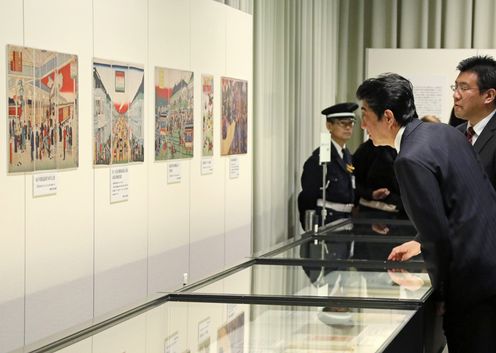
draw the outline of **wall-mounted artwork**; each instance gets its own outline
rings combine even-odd
[[[8,112],[8,171],[13,173],[20,172],[57,169],[72,168],[78,167],[78,59],[76,55],[67,54],[11,45],[7,45],[7,61],[8,65],[7,76]]]
[[[144,67],[140,65],[130,64],[95,58],[93,62],[93,75],[94,89],[93,93],[94,109],[94,164],[106,165],[133,162],[142,162],[144,158]]]
[[[163,160],[189,158],[193,157],[193,95],[194,77],[193,72],[156,67],[155,70],[155,160]]]
[[[221,99],[222,103],[221,112],[221,155],[243,154],[247,152],[248,122],[247,109],[247,92],[248,86],[247,81],[237,79],[221,77]]]
[[[202,156],[213,156],[213,105],[214,95],[213,80],[213,76],[209,75],[202,75],[202,99],[201,103],[202,119]]]

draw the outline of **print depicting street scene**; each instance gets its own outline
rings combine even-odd
[[[163,160],[189,158],[193,157],[193,87],[194,79],[193,72],[155,67],[155,160]]]
[[[131,162],[144,162],[144,66],[131,64],[95,58],[93,62],[94,102],[94,165],[101,165],[120,164]]]
[[[213,76],[209,75],[202,75],[202,100],[201,104],[202,110],[202,156],[213,156],[213,101],[214,97],[213,86]]]
[[[221,113],[221,155],[225,155],[242,154],[247,153],[247,130],[248,126],[247,117],[247,81],[222,77],[221,80],[221,98],[222,102]]]
[[[77,107],[78,93],[77,79],[78,65],[78,60],[76,55],[60,53],[18,46],[8,45],[7,49],[8,71],[7,75],[8,103],[8,155],[9,173],[43,170],[74,168],[78,166],[78,111]]]

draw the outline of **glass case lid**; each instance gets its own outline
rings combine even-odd
[[[364,307],[368,305],[367,301],[410,302],[415,302],[419,303],[425,301],[431,292],[431,283],[427,273],[420,271],[408,271],[404,269],[358,270],[351,266],[307,266],[267,264],[255,264],[231,273],[219,279],[184,288],[180,293],[218,295],[236,295],[244,298],[262,296],[273,296],[289,298],[293,300],[300,298],[311,301],[311,298],[351,298],[363,301]]]

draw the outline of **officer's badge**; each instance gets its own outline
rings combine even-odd
[[[355,168],[352,164],[348,163],[346,165],[346,169],[348,173],[352,174]]]

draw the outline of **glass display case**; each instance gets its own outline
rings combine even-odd
[[[132,353],[249,353],[330,353],[337,352],[432,353],[440,351],[445,344],[440,329],[440,317],[436,317],[430,280],[424,268],[421,257],[407,263],[392,263],[385,260],[391,248],[416,235],[414,228],[407,222],[381,223],[382,234],[377,233],[376,220],[346,220],[321,228],[317,233],[306,233],[303,237],[287,241],[281,246],[224,271],[172,293],[160,293],[141,304],[107,318],[95,320],[75,330],[16,351],[14,353]]]
[[[376,309],[346,307],[346,322],[341,318],[333,318],[326,315],[325,308],[309,306],[301,306],[213,303],[168,301],[136,316],[88,336],[76,342],[66,342],[51,352],[66,353],[132,353],[256,353],[263,352],[267,353],[354,352],[370,353],[379,352],[398,352],[400,346],[402,352],[421,352],[421,336],[414,327],[418,320],[418,314],[416,310]],[[408,344],[397,341],[407,329],[410,333]]]

